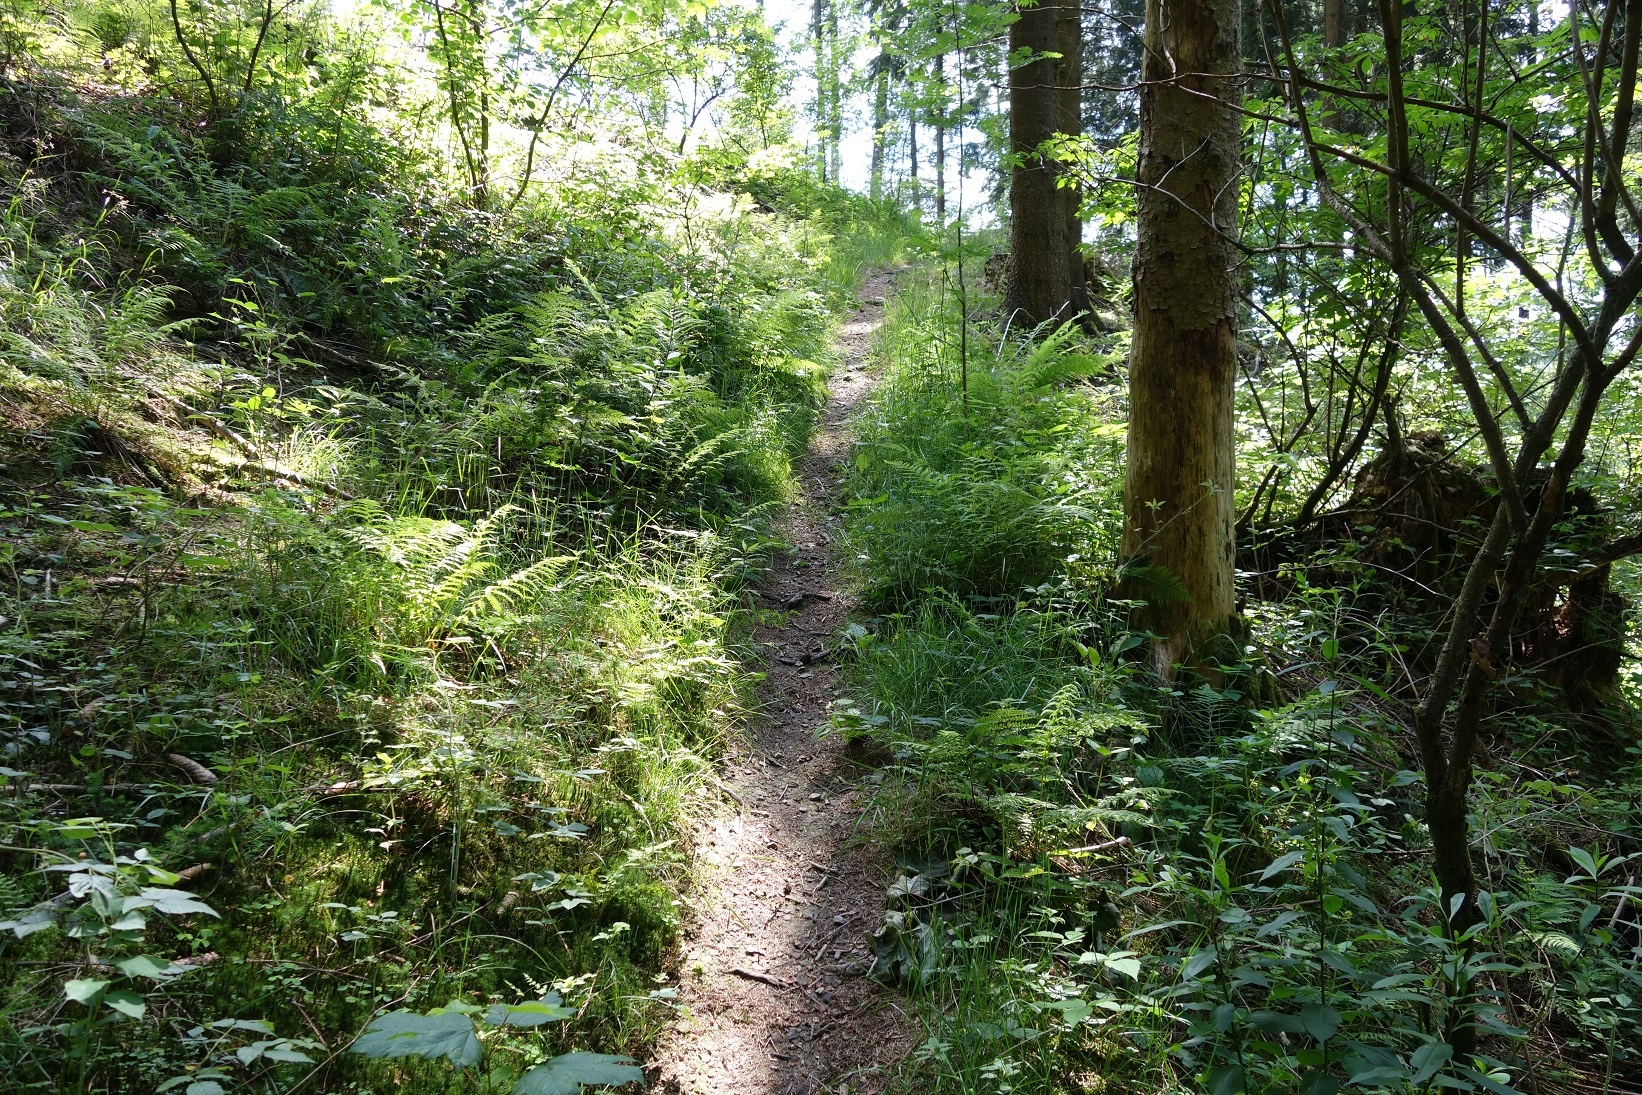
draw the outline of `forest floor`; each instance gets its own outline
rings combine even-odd
[[[837,341],[839,355],[820,429],[798,469],[802,491],[780,528],[794,550],[775,564],[758,595],[783,612],[783,624],[758,628],[755,638],[766,661],[758,721],[723,778],[738,807],[732,815],[704,822],[696,835],[702,881],[694,894],[679,987],[684,1013],[658,1055],[661,1091],[695,1095],[810,1095],[821,1092],[874,1095],[910,1048],[913,1026],[899,997],[865,975],[873,960],[866,936],[882,923],[885,889],[895,867],[883,851],[856,838],[857,824],[872,790],[867,771],[847,760],[841,737],[817,735],[840,688],[832,650],[854,607],[842,580],[835,509],[849,446],[848,421],[876,380],[868,368],[871,340],[893,286],[892,274],[877,274],[861,287],[856,314],[841,327]]]

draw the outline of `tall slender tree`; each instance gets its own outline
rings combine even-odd
[[[836,0],[826,0],[825,30],[827,42],[827,94],[825,104],[825,125],[830,140],[829,155],[830,178],[836,183],[841,181],[842,158],[843,112],[842,108],[843,60],[840,43],[838,10]]]
[[[946,141],[947,119],[947,90],[945,82],[945,66],[946,54],[936,53],[934,60],[934,75],[932,91],[934,97],[931,112],[931,122],[935,130],[936,214],[939,223],[944,224],[946,219]]]
[[[892,59],[887,50],[881,50],[871,63],[869,72],[873,89],[873,126],[869,192],[872,200],[877,201],[883,197],[883,190],[886,144],[889,127],[889,89]]]
[[[1141,89],[1130,408],[1122,552],[1144,605],[1137,622],[1153,633],[1152,665],[1167,680],[1179,665],[1206,669],[1227,652],[1211,641],[1234,628],[1234,396],[1238,294],[1235,274],[1240,158],[1240,12],[1237,0],[1146,0]]]
[[[1057,130],[1068,137],[1080,137],[1083,132],[1083,9],[1081,3],[1068,3],[1058,9],[1059,19],[1057,34],[1060,57],[1060,115]],[[1069,265],[1069,304],[1073,315],[1087,315],[1089,304],[1082,251],[1083,221],[1081,213],[1082,193],[1070,172],[1064,172],[1057,182],[1066,213],[1067,257]]]
[[[814,61],[815,97],[814,108],[817,167],[822,183],[835,182],[833,145],[838,135],[830,129],[833,116],[834,86],[838,75],[835,65],[836,55],[829,37],[829,27],[835,31],[836,25],[831,0],[813,0],[811,11],[811,39]]]
[[[1063,121],[1064,77],[1061,49],[1066,0],[1021,3],[1018,18],[1010,27],[1009,118],[1012,162],[1010,196],[1012,258],[1007,283],[1007,305],[1020,322],[1033,325],[1058,317],[1070,318],[1072,295],[1070,249],[1066,197],[1059,188],[1057,167],[1041,149],[1055,135]]]

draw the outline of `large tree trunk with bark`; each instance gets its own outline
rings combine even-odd
[[[1032,326],[1055,317],[1070,318],[1071,287],[1068,230],[1064,196],[1057,188],[1057,167],[1039,155],[1037,149],[1057,132],[1063,114],[1062,65],[1052,54],[1060,51],[1064,0],[1052,0],[1020,9],[1020,18],[1010,28],[1010,52],[1030,51],[1034,59],[1010,71],[1010,149],[1018,159],[1012,170],[1010,194],[1012,259],[1007,284],[1007,304],[1017,323]]]
[[[1135,623],[1157,635],[1151,654],[1155,671],[1170,680],[1179,666],[1212,670],[1216,661],[1237,660],[1236,648],[1222,638],[1235,630],[1234,560],[1234,396],[1238,294],[1235,274],[1240,152],[1239,96],[1240,14],[1236,0],[1147,0],[1141,100],[1129,433],[1122,554],[1131,571],[1134,594],[1147,602]]]

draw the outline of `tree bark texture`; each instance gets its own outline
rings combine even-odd
[[[945,145],[946,129],[946,93],[944,77],[944,54],[937,54],[934,64],[935,82],[938,97],[931,118],[935,131],[936,201],[936,214],[938,223],[944,225],[946,218],[946,149]]]
[[[827,126],[830,138],[830,176],[833,183],[841,184],[841,148],[843,124],[841,63],[837,4],[828,0],[826,7],[826,30],[828,42],[828,71]]]
[[[1037,148],[1056,134],[1062,115],[1061,65],[1057,58],[1045,55],[1059,52],[1063,0],[1053,0],[1019,9],[1019,19],[1010,28],[1010,53],[1030,51],[1033,61],[1010,70],[1010,149],[1017,160],[1011,174],[1011,267],[1007,281],[1007,306],[1019,324],[1031,327],[1058,316],[1069,317],[1071,294],[1068,227],[1064,196],[1058,191],[1056,166],[1038,155]]]
[[[873,201],[881,200],[883,192],[884,157],[886,137],[889,121],[888,110],[889,60],[887,54],[880,53],[874,78],[873,131],[870,185],[870,196]]]
[[[1083,134],[1083,11],[1081,3],[1068,3],[1059,9],[1058,50],[1061,54],[1059,132],[1075,137]],[[1074,314],[1088,314],[1090,306],[1084,269],[1084,256],[1080,248],[1083,237],[1083,221],[1081,215],[1082,190],[1074,185],[1061,187],[1060,194],[1065,208],[1070,287],[1069,292],[1070,311]]]
[[[1216,655],[1209,640],[1234,628],[1234,397],[1238,295],[1235,275],[1240,134],[1239,115],[1240,16],[1236,0],[1147,0],[1141,89],[1133,334],[1122,556],[1131,564],[1165,568],[1184,589],[1184,597],[1154,570],[1152,580],[1138,581],[1135,595],[1148,601],[1136,622],[1159,636],[1151,651],[1155,671],[1170,680],[1177,666],[1209,668]]]
[[[913,198],[915,205],[921,206],[921,196],[918,191],[919,169],[919,160],[917,134],[917,117],[918,109],[915,101],[908,107],[908,135],[909,177],[913,184]]]

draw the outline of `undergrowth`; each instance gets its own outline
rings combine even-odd
[[[405,119],[363,121],[328,82],[294,98],[253,100],[235,118],[233,142],[193,126],[186,105],[44,82],[3,85],[13,102],[0,168],[11,196],[0,218],[0,465],[0,735],[6,752],[0,808],[0,1058],[8,1090],[373,1091],[503,1090],[545,1061],[571,1084],[631,1079],[615,1054],[639,1058],[676,1008],[669,977],[691,863],[690,820],[720,805],[714,764],[750,701],[743,586],[774,544],[767,520],[787,497],[824,392],[832,314],[867,265],[893,259],[899,221],[841,196],[826,215],[756,211],[746,195],[702,186],[638,155],[610,175],[621,186],[538,191],[510,214],[477,213],[451,197]],[[432,1033],[437,1049],[384,1034],[395,1023]]]
[[[1634,748],[1627,763],[1599,762],[1526,679],[1513,713],[1494,730],[1518,746],[1491,762],[1472,807],[1486,867],[1485,921],[1463,940],[1445,935],[1427,860],[1419,769],[1397,683],[1420,625],[1355,607],[1351,589],[1314,589],[1297,564],[1284,599],[1247,604],[1255,672],[1220,683],[1161,686],[1128,656],[1142,644],[1114,590],[1122,466],[1121,346],[1063,331],[1033,340],[1005,334],[985,300],[960,303],[941,271],[925,271],[890,312],[877,348],[886,379],[858,424],[846,533],[872,614],[849,630],[849,692],[831,722],[884,770],[865,831],[895,848],[902,864],[876,944],[878,973],[908,986],[927,1036],[902,1073],[901,1090],[953,1092],[1186,1091],[1488,1090],[1607,1089],[1642,1063],[1642,930],[1636,918],[1636,848],[1627,817],[1640,784]],[[1481,1025],[1482,1057],[1452,1060],[1446,1028],[1469,1014]]]

